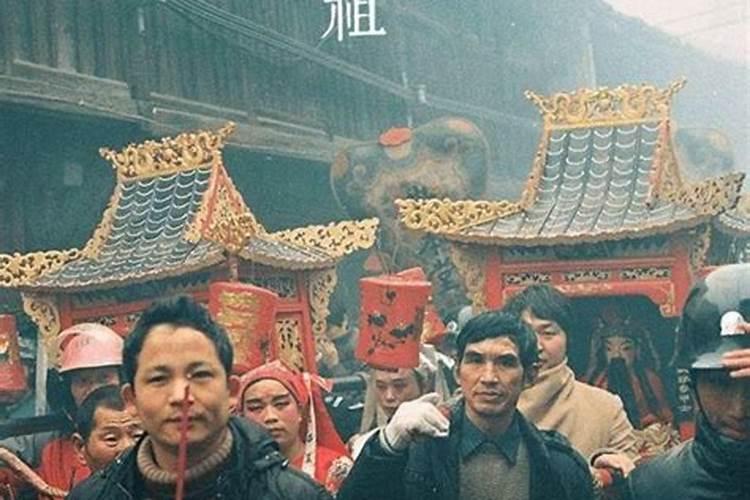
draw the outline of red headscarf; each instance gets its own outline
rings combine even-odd
[[[244,414],[244,398],[246,390],[253,384],[264,379],[276,380],[284,386],[293,396],[302,410],[303,416],[303,424],[301,428],[302,438],[305,444],[305,459],[303,463],[303,471],[310,473],[305,467],[311,467],[314,472],[314,457],[317,446],[324,447],[342,455],[348,455],[347,449],[337,432],[332,420],[325,407],[322,396],[321,389],[327,392],[331,391],[331,383],[319,376],[307,373],[296,373],[287,368],[279,359],[253,369],[241,376],[240,409]]]

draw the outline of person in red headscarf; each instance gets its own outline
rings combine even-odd
[[[291,371],[281,361],[273,361],[243,374],[239,403],[240,413],[249,419],[263,426],[273,437],[292,466],[304,472],[323,485],[330,493],[335,494],[353,465],[345,446],[337,432],[322,400],[320,389],[330,390],[328,384],[321,378],[308,373],[298,374]]]

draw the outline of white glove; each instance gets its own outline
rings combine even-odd
[[[401,404],[389,422],[380,432],[380,442],[385,449],[396,453],[405,450],[414,439],[419,436],[436,437],[447,437],[449,430],[449,420],[434,406],[442,400],[439,395],[433,392],[424,395],[417,399]]]

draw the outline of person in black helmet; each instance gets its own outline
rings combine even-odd
[[[750,355],[750,264],[739,264],[719,268],[695,285],[688,296],[678,330],[678,362],[690,367],[691,381],[699,411],[695,438],[637,468],[628,478],[628,495],[633,500],[658,498],[662,500],[750,500],[750,380],[748,367]]]

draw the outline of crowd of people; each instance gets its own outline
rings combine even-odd
[[[718,268],[696,284],[689,295],[676,335],[678,362],[689,368],[697,409],[696,437],[644,463],[641,459],[634,429],[646,425],[643,414],[667,421],[669,414],[641,392],[641,403],[624,405],[597,373],[593,386],[577,379],[567,360],[569,346],[581,341],[570,299],[549,285],[533,285],[509,299],[502,310],[479,313],[459,325],[452,359],[426,346],[415,369],[370,370],[360,431],[345,443],[322,400],[330,382],[314,374],[295,372],[276,359],[239,376],[233,373],[233,349],[229,337],[200,304],[185,296],[158,302],[145,311],[124,339],[103,325],[77,324],[58,336],[59,370],[72,429],[54,434],[20,436],[0,442],[36,470],[45,483],[68,492],[70,499],[325,499],[360,500],[437,499],[452,500],[529,499],[588,500],[599,496],[596,470],[606,470],[619,479],[611,491],[628,500],[660,499],[750,499],[750,321],[750,264]],[[621,333],[611,335],[609,362],[618,357],[633,374],[634,361]],[[0,481],[12,483],[14,474],[3,472]]]

